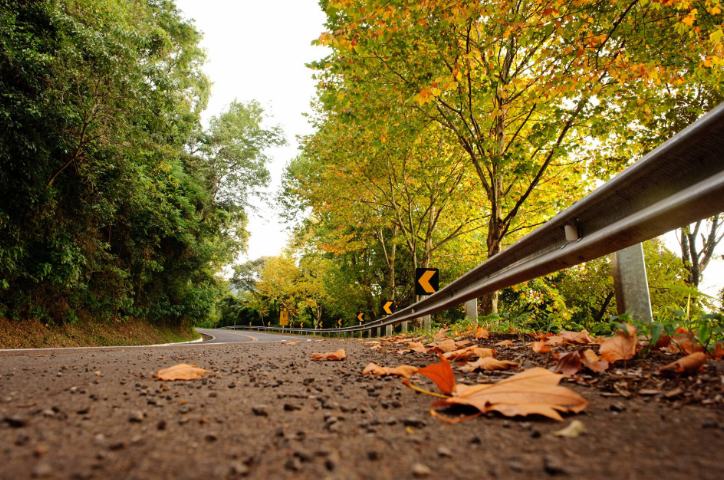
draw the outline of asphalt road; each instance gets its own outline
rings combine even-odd
[[[574,417],[584,423],[588,432],[582,438],[559,438],[552,433],[567,424],[536,418],[507,418],[489,415],[451,426],[430,416],[429,409],[434,399],[405,388],[399,379],[362,376],[361,372],[370,361],[389,366],[405,363],[421,366],[434,360],[433,355],[396,353],[396,346],[377,352],[361,339],[321,339],[213,329],[214,341],[167,346],[0,351],[0,480],[43,479],[313,479],[368,480],[385,479],[502,479],[523,480],[544,478],[715,480],[724,479],[724,414],[718,409],[641,397],[621,398],[600,395],[596,388],[568,382],[591,403],[584,414]],[[153,378],[158,369],[189,362],[209,371],[205,379],[187,382],[162,382]],[[348,358],[341,362],[311,362],[311,353],[333,351],[344,347]],[[467,382],[481,381],[478,374],[469,374]]]
[[[233,330],[225,329],[210,329],[196,328],[197,331],[205,335],[204,343],[269,343],[280,342],[283,340],[291,341],[292,340],[299,340],[300,337],[296,336],[276,334],[265,333],[253,331]]]

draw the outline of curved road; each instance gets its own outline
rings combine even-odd
[[[284,340],[293,340],[301,338],[300,336],[264,333],[255,331],[220,329],[214,329],[196,328],[196,331],[205,335],[203,344],[218,343],[269,343],[280,342]],[[206,338],[211,336],[211,340]]]

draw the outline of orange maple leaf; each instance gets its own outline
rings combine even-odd
[[[426,377],[433,381],[441,392],[447,395],[451,395],[456,385],[455,377],[450,364],[443,356],[439,356],[440,362],[428,365],[422,368],[418,369],[417,373]]]

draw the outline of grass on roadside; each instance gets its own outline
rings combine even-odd
[[[26,348],[130,345],[140,345],[177,342],[197,339],[199,335],[194,331],[191,325],[154,325],[139,319],[112,320],[108,321],[82,320],[77,322],[60,325],[47,325],[36,320],[13,321],[0,317],[0,348]]]

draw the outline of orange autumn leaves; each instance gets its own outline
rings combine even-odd
[[[561,421],[560,412],[579,413],[587,407],[587,401],[577,393],[559,385],[562,376],[541,368],[532,368],[495,383],[471,385],[457,384],[450,363],[441,355],[440,362],[418,369],[416,373],[430,379],[442,393],[443,399],[433,405],[436,416],[441,416],[441,410],[458,405],[473,407],[481,413],[497,412],[507,416],[525,416],[535,414]],[[412,384],[409,380],[404,383],[418,391],[430,393]],[[492,357],[482,357],[487,359]]]

